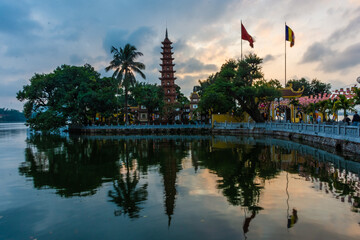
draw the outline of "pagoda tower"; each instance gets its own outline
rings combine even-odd
[[[171,104],[176,102],[177,95],[176,92],[176,87],[174,73],[175,73],[174,68],[175,64],[173,64],[174,57],[173,59],[172,55],[173,55],[172,49],[173,47],[171,46],[172,42],[170,41],[168,37],[168,32],[166,28],[165,38],[163,42],[162,43],[162,59],[161,57],[162,63],[160,64],[161,68],[161,77],[159,78],[161,81],[161,87],[163,88],[164,92],[164,99],[165,103]]]

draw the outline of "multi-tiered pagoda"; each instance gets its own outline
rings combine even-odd
[[[174,68],[175,64],[173,64],[174,57],[173,59],[172,54],[173,56],[172,48],[174,48],[170,45],[173,43],[169,40],[168,35],[167,28],[166,30],[165,38],[162,43],[162,45],[163,43],[161,55],[162,53],[162,59],[161,57],[162,62],[160,65],[162,69],[161,68],[160,74],[161,72],[161,77],[159,78],[161,81],[161,87],[163,88],[164,92],[164,101],[167,103],[175,103],[177,98],[175,81],[174,72],[175,74]]]

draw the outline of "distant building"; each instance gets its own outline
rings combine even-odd
[[[200,97],[198,93],[196,92],[192,92],[190,95],[190,116],[191,120],[195,121],[200,120],[201,120],[200,112],[198,110],[198,106],[200,99]]]

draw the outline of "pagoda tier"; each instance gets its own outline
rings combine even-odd
[[[166,69],[168,70],[161,70],[158,72],[163,73],[174,73],[177,71],[170,69]]]
[[[165,44],[172,44],[172,42],[168,39],[166,39],[162,42],[160,42],[164,45]],[[170,48],[172,48],[171,45]],[[162,46],[161,48],[163,48]]]
[[[171,54],[171,55],[175,53],[173,52],[172,52],[168,51],[170,52],[167,52],[163,53],[165,52],[160,52],[162,55],[167,54]]]
[[[171,56],[175,53],[170,50],[174,48],[170,45],[173,43],[169,40],[168,35],[167,28],[166,31],[165,38],[162,44],[164,45],[160,48],[162,48],[162,53],[161,51],[162,56],[163,57],[159,59],[163,62],[160,65],[161,67],[159,80],[161,81],[161,87],[163,88],[164,92],[164,99],[165,103],[170,103],[168,104],[175,103],[176,101],[177,96],[176,89],[176,85],[175,83],[176,77],[174,77],[175,72],[177,72],[172,68],[176,65],[173,62],[174,58]]]
[[[163,66],[170,66],[174,67],[176,65],[174,64],[158,64],[162,67]]]

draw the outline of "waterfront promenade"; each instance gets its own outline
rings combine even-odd
[[[183,132],[184,133],[210,133],[212,126],[209,124],[163,124],[159,125],[151,124],[140,125],[141,124],[136,124],[132,125],[108,125],[98,126],[94,125],[88,126],[73,126],[69,127],[69,132],[93,133],[113,133],[128,134],[141,133],[139,134],[148,133],[175,133],[173,132],[179,133]]]
[[[255,123],[220,123],[214,122],[214,125],[206,124],[175,124],[153,125],[149,124],[143,125],[119,125],[89,126],[73,126],[68,129],[71,132],[90,134],[176,134],[206,134],[229,135],[247,134],[268,135],[285,137],[292,139],[304,140],[311,143],[316,143],[342,150],[358,153],[360,153],[360,126],[350,126],[341,123],[325,124],[285,123],[277,122]]]
[[[288,137],[290,139],[297,139],[320,144],[327,146],[336,148],[338,150],[343,150],[358,153],[360,153],[360,126],[351,126],[340,123],[327,124],[323,123],[319,124],[291,123],[272,122],[260,123],[217,123],[215,122],[213,126],[213,134],[253,134],[268,135]]]

